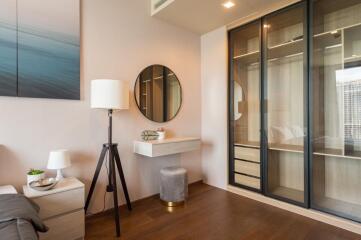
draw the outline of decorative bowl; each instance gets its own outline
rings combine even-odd
[[[29,183],[29,186],[33,189],[37,190],[38,191],[46,191],[51,189],[59,182],[54,178],[45,178],[37,181],[33,181]]]
[[[45,173],[40,173],[42,174],[32,175],[27,175],[27,184],[29,187],[30,182],[37,181],[38,181],[45,178]]]

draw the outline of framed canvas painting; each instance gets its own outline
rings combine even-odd
[[[16,1],[12,0],[1,0],[0,5],[0,70],[0,96],[17,96],[17,34]]]
[[[80,0],[1,0],[0,5],[0,95],[42,98],[69,99],[80,99]]]

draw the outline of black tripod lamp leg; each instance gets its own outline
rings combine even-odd
[[[117,166],[121,182],[125,196],[127,204],[128,210],[132,210],[131,204],[129,196],[125,179],[121,163],[118,151],[116,146],[113,146],[114,156],[115,154],[115,159]]]
[[[118,238],[120,235],[120,229],[119,210],[118,202],[117,189],[116,176],[115,167],[114,156],[114,152],[112,148],[110,148],[109,155],[109,157],[111,165],[112,184],[113,190],[114,209],[114,213],[116,228],[116,234]]]
[[[91,185],[86,202],[85,207],[85,212],[86,212],[89,206],[90,201],[96,184],[99,174],[101,170],[102,165],[104,161],[107,150],[107,149],[104,145],[101,153],[99,159],[94,175]]]

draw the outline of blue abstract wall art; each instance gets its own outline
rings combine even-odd
[[[0,95],[5,96],[10,96],[65,99],[80,99],[80,0],[1,0],[0,5]]]

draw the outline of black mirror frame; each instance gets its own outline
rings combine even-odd
[[[142,69],[138,75],[135,82],[133,91],[134,99],[136,103],[138,109],[144,117],[153,122],[160,123],[165,123],[173,120],[179,113],[182,107],[183,103],[183,91],[181,83],[178,77],[175,72],[166,66],[161,64],[152,64]],[[179,83],[180,91],[181,91],[180,100],[180,105],[177,111],[174,115],[173,117],[166,121],[156,121],[150,118],[143,114],[141,110],[138,102],[136,96],[136,86],[140,77],[140,76],[144,71],[150,67],[156,67],[154,66],[158,66],[166,68],[172,72],[175,76]]]

